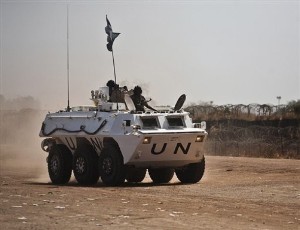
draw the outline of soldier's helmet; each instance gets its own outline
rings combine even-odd
[[[141,95],[142,94],[142,90],[140,86],[135,86],[134,90],[133,91],[135,95]]]

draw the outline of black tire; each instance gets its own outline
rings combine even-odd
[[[126,175],[126,167],[124,166],[123,157],[120,151],[116,148],[112,146],[108,146],[110,147],[105,147],[102,151],[99,158],[99,172],[101,179],[103,183],[109,186],[118,186],[124,183]]]
[[[73,169],[74,175],[78,183],[84,185],[91,185],[97,183],[98,179],[99,179],[98,166],[98,156],[93,147],[88,145],[83,145],[85,146],[81,146],[75,151],[74,155],[73,164]]]
[[[156,183],[168,183],[173,177],[174,173],[174,169],[170,168],[156,168],[152,169],[148,169],[149,175],[153,182]]]
[[[190,164],[182,168],[177,169],[175,170],[177,178],[183,183],[195,183],[199,182],[202,178],[204,174],[205,168],[205,158],[203,158],[202,162]]]
[[[72,154],[68,148],[64,145],[54,145],[51,149],[48,156],[47,160],[48,166],[48,172],[51,180],[53,184],[65,184],[69,182],[72,172]]]
[[[135,183],[142,182],[144,180],[146,173],[146,169],[138,168],[127,168],[127,171],[126,180],[131,183]]]

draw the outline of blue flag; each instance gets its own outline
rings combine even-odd
[[[116,33],[112,31],[112,27],[107,17],[107,14],[106,16],[107,26],[105,28],[105,32],[106,32],[108,36],[107,35],[107,40],[108,44],[106,45],[108,50],[111,52],[112,52],[112,48],[114,40],[118,37],[120,33]]]

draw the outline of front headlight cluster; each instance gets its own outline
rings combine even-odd
[[[195,142],[203,142],[203,141],[205,137],[204,135],[198,135],[196,138]]]
[[[151,142],[151,137],[144,137],[143,144],[150,144]]]

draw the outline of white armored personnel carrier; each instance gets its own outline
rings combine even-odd
[[[145,177],[147,169],[153,183],[169,183],[175,172],[178,179],[183,183],[196,183],[200,181],[204,173],[205,167],[205,161],[202,146],[207,134],[205,130],[205,122],[193,123],[188,113],[181,108],[185,100],[185,95],[181,95],[174,108],[162,107],[156,111],[137,112],[130,97],[125,94],[125,102],[109,102],[108,87],[103,87],[91,94],[96,106],[80,106],[62,111],[47,114],[41,128],[40,136],[45,138],[42,142],[42,149],[50,154],[47,158],[48,170],[51,181],[55,184],[64,184],[69,182],[73,170],[76,179],[79,184],[88,185],[97,183],[99,176],[104,184],[110,186],[118,186],[126,182],[142,182]]]

